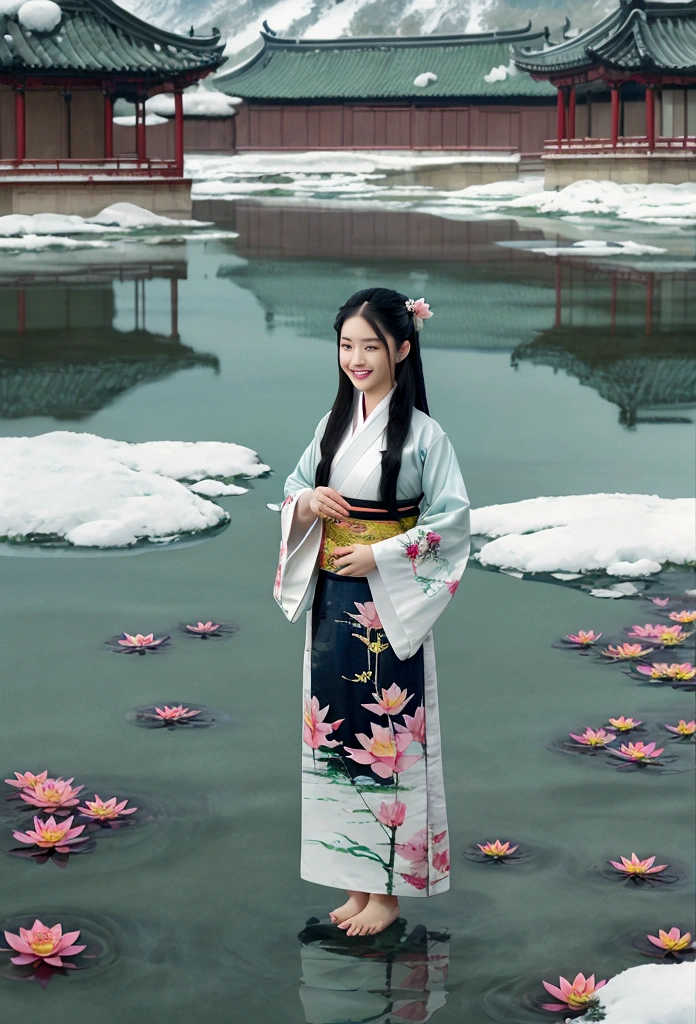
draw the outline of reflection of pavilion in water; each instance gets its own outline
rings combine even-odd
[[[696,345],[693,338],[696,321],[696,301],[695,274],[664,273],[556,262],[556,300],[554,325],[538,334],[533,341],[518,346],[512,354],[513,367],[523,362],[560,368],[597,392],[602,398],[619,407],[619,422],[630,429],[641,423],[692,423],[691,417],[676,415],[680,410],[693,409],[696,404]]]
[[[437,316],[422,333],[423,347],[509,350],[522,341],[532,339],[545,325],[554,301],[553,267],[523,250],[496,245],[496,241],[538,237],[541,245],[549,243],[540,232],[523,234],[512,221],[459,221],[415,212],[378,209],[346,210],[267,206],[244,202],[227,203],[221,214],[219,202],[196,203],[195,216],[222,222],[239,233],[234,252],[247,259],[246,265],[222,265],[218,274],[251,291],[263,307],[268,325],[291,327],[299,336],[330,339],[335,313],[353,291],[377,285],[393,287],[412,297],[425,295]]]
[[[408,932],[406,922],[401,918],[382,934],[365,939],[349,938],[333,925],[309,924],[301,933],[302,983],[300,995],[307,1024],[332,1024],[349,1021],[353,1024],[397,1024],[402,1021],[429,1021],[436,1011],[445,1005],[446,995],[445,985],[449,966],[449,935],[429,932],[421,924]]]
[[[158,381],[178,371],[200,366],[219,368],[217,357],[198,353],[181,343],[178,328],[178,281],[186,277],[186,262],[178,260],[113,264],[91,253],[89,265],[69,263],[56,270],[43,270],[30,274],[0,269],[0,418],[11,419],[32,416],[51,416],[58,420],[83,418],[95,413],[132,388]],[[147,330],[145,282],[157,278],[170,280],[170,331],[168,335]],[[118,330],[113,326],[116,314],[114,282],[132,281],[134,292],[134,322],[131,330]]]

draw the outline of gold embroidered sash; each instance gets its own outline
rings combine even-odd
[[[400,520],[389,520],[363,519],[356,517],[344,520],[327,519],[324,524],[324,540],[319,565],[320,569],[336,573],[341,569],[335,562],[333,553],[335,548],[358,544],[372,544],[394,537],[411,529],[417,524],[419,516],[414,515]]]

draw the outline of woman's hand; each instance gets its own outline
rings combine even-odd
[[[349,517],[351,510],[350,506],[334,488],[320,486],[315,489],[310,497],[309,506],[314,515],[324,519],[331,518],[343,519]]]
[[[337,571],[344,576],[353,576],[360,577],[365,575],[376,568],[376,562],[370,544],[357,544],[348,546],[334,548],[333,553],[335,564],[339,567]]]

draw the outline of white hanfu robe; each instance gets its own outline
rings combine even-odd
[[[469,500],[453,447],[438,422],[415,408],[397,483],[397,503],[422,497],[415,527],[371,545],[377,567],[364,577],[352,579],[323,572],[321,584],[346,588],[331,602],[330,621],[355,629],[366,625],[367,636],[349,633],[363,642],[354,649],[367,653],[368,673],[358,673],[353,665],[335,664],[335,683],[357,693],[358,707],[380,720],[370,724],[372,732],[345,734],[347,718],[329,721],[333,715],[331,683],[327,692],[328,647],[344,642],[324,641],[320,655],[314,648],[318,621],[313,623],[325,521],[318,517],[305,529],[295,520],[296,501],[306,489],[314,489],[315,471],[321,456],[320,444],[329,414],[324,415],[293,473],[286,479],[281,514],[281,545],[273,596],[291,623],[307,613],[303,677],[304,703],[302,877],[322,884],[371,892],[424,896],[449,888],[449,858],[432,627],[456,590],[470,552]],[[329,485],[347,498],[379,503],[379,484],[391,393],[364,419],[360,392],[356,389],[353,420],[333,461]],[[339,609],[352,620],[333,618],[336,602],[359,584],[368,599]],[[399,674],[398,662],[403,662],[404,679],[421,678],[419,691],[392,678]],[[357,778],[335,770],[336,765],[355,769],[357,761],[365,769]],[[377,674],[379,657],[392,677]],[[313,666],[321,665],[322,680],[312,680]]]

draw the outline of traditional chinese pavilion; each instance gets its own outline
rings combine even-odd
[[[554,121],[554,87],[510,68],[510,44],[542,47],[548,39],[548,30],[532,32],[530,23],[521,29],[472,34],[401,37],[344,38],[325,40],[279,38],[262,32],[263,47],[248,62],[216,79],[216,88],[244,99],[236,118],[237,150],[370,149],[475,150],[493,157],[497,153],[540,153]]]
[[[27,5],[17,14],[0,13],[0,214],[48,211],[91,215],[113,202],[126,200],[164,214],[190,214],[190,183],[183,178],[184,143],[182,90],[210,73],[222,64],[224,44],[217,32],[212,37],[182,36],[158,29],[124,10],[111,0],[62,0],[54,19],[34,21],[26,14]],[[176,148],[171,160],[148,156],[145,102],[149,96],[172,91],[175,100]],[[113,104],[118,97],[135,103],[137,114],[132,155],[114,157]]]
[[[617,9],[600,23],[573,38],[547,48],[521,41],[513,44],[514,65],[537,80],[551,84],[557,91],[556,130],[545,144],[546,183],[548,188],[585,178],[606,179],[628,182],[682,182],[696,179],[696,0],[684,3],[653,0],[621,0]]]

